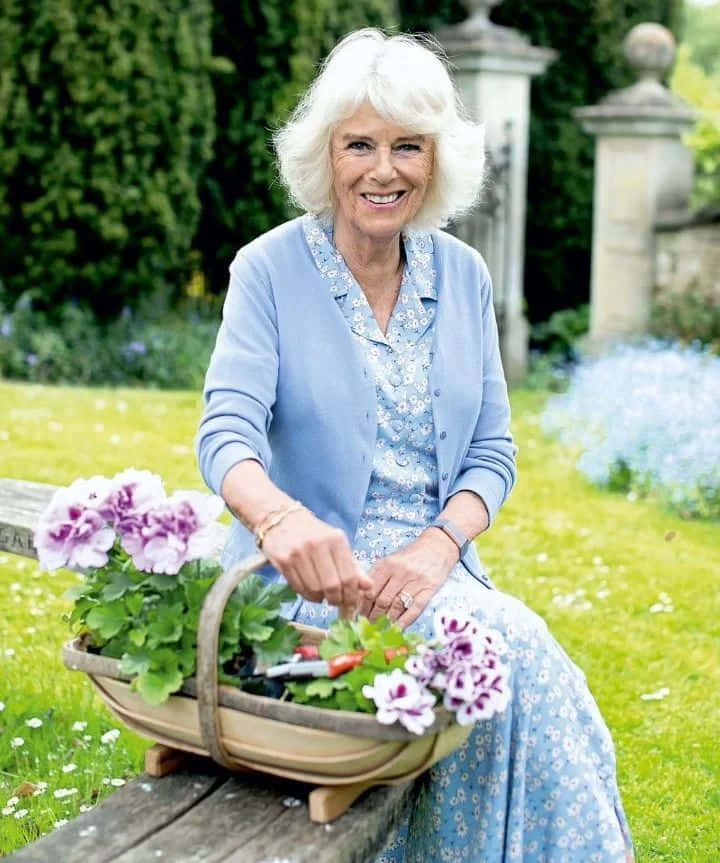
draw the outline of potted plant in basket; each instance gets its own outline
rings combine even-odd
[[[311,817],[323,821],[340,813],[362,789],[373,784],[408,780],[465,740],[472,724],[504,710],[509,700],[508,671],[501,636],[468,617],[437,613],[435,640],[426,641],[383,618],[373,623],[365,618],[337,621],[327,632],[293,624],[282,617],[282,606],[296,597],[285,584],[266,583],[253,571],[266,562],[261,554],[225,573],[216,560],[225,530],[217,521],[225,506],[220,498],[190,490],[167,495],[159,476],[130,468],[110,479],[97,476],[58,490],[40,519],[34,538],[40,562],[47,569],[66,567],[82,571],[82,582],[68,594],[74,603],[69,619],[77,637],[64,648],[66,665],[86,671],[108,705],[126,724],[148,737],[186,750],[207,754],[229,767],[247,767],[333,787],[337,804],[311,807]]]

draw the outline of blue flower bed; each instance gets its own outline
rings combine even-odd
[[[704,350],[656,343],[640,346],[624,346],[601,358],[581,363],[573,374],[567,392],[550,398],[542,418],[544,430],[564,443],[580,448],[579,470],[594,483],[609,488],[656,496],[686,517],[720,518],[720,357]]]

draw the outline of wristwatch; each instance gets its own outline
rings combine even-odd
[[[455,542],[459,549],[460,559],[463,558],[469,546],[471,541],[456,524],[446,518],[438,517],[429,525],[435,527],[441,530]]]

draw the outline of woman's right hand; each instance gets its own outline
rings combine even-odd
[[[342,616],[351,616],[361,604],[365,593],[372,588],[372,581],[361,569],[353,557],[350,545],[344,532],[324,522],[306,508],[288,514],[282,521],[267,532],[263,544],[263,551],[271,562],[283,575],[292,589],[304,598],[314,602],[325,600],[330,604],[340,608]]]

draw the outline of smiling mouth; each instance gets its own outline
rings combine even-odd
[[[360,196],[371,203],[379,205],[383,205],[394,204],[402,197],[405,195],[405,190],[384,195],[365,193]]]

